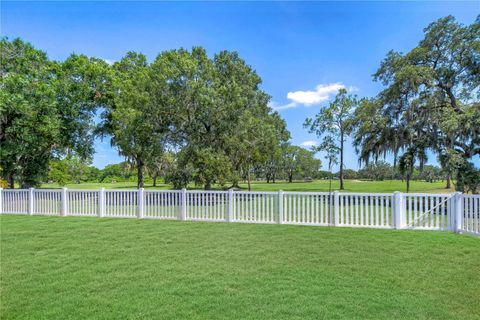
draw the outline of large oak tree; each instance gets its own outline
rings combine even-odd
[[[355,138],[362,159],[366,160],[382,151],[401,152],[400,165],[407,178],[407,184],[416,161],[422,167],[427,159],[427,151],[433,151],[440,159],[445,171],[457,173],[457,190],[468,191],[469,182],[478,178],[479,173],[472,163],[473,157],[480,154],[480,18],[470,25],[465,26],[456,22],[451,15],[431,23],[424,31],[424,37],[415,48],[406,54],[390,51],[373,77],[386,87],[376,98],[363,106],[371,110],[359,108],[358,115],[360,119]]]
[[[0,60],[2,61],[0,69],[0,143],[1,173],[12,189],[16,178],[23,188],[38,185],[48,172],[48,164],[51,159],[73,154],[85,159],[91,157],[93,153],[94,122],[93,117],[97,108],[104,103],[109,82],[104,76],[107,65],[103,60],[76,55],[72,55],[63,62],[50,61],[46,54],[20,39],[9,40],[4,38],[0,42]]]

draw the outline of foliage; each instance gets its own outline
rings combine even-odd
[[[1,173],[12,189],[16,178],[22,187],[36,186],[47,177],[49,161],[62,154],[73,153],[85,159],[92,155],[93,127],[93,115],[98,106],[105,102],[102,93],[109,83],[102,77],[107,64],[100,59],[90,59],[84,56],[72,55],[62,63],[49,60],[45,53],[36,49],[29,44],[19,39],[10,40],[3,38],[0,42],[1,77],[0,84],[0,121],[2,129],[0,133],[0,156],[2,163]]]
[[[67,166],[65,161],[57,160],[51,160],[49,164],[48,179],[48,181],[54,182],[61,186],[65,186],[67,183],[71,181],[71,176],[69,175]]]
[[[272,166],[278,165],[278,159],[281,155],[282,134],[281,130],[286,127],[283,120],[278,117],[266,117],[266,119],[259,118],[247,111],[240,120],[241,126],[233,138],[229,143],[232,147],[231,152],[236,155],[235,162],[247,176],[248,188],[250,191],[251,175],[255,165],[262,165],[268,162]]]
[[[367,164],[365,167],[360,170],[359,171],[359,175],[363,178],[370,179],[376,181],[382,181],[387,178],[391,178],[393,169],[391,165],[388,163],[384,161],[378,161],[376,162]]]
[[[131,166],[127,162],[123,162],[118,164],[112,164],[108,165],[102,170],[101,170],[99,178],[99,182],[124,181],[128,181],[132,180],[133,174]]]
[[[65,148],[64,155],[70,155],[74,154],[83,160],[90,160],[94,152],[93,146],[93,142],[97,129],[93,119],[99,109],[105,106],[111,100],[112,80],[109,65],[102,59],[81,55],[71,54],[64,62],[55,62],[57,72],[56,77],[59,83],[54,87],[57,97],[57,106],[62,122],[61,133],[60,137]]]
[[[332,172],[323,170],[319,170],[317,173],[316,178],[319,179],[325,179],[333,177],[333,176]],[[344,173],[345,173],[345,178],[348,179],[350,178],[346,178],[347,171],[351,169],[346,169]]]
[[[101,170],[98,169],[90,165],[89,163],[77,156],[72,156],[70,155],[63,159],[54,159],[49,162],[48,181],[52,181],[62,186],[66,185],[68,183],[72,183],[79,184],[83,182],[91,181],[94,182],[99,181],[100,175]]]
[[[175,154],[168,152],[164,152],[162,155],[158,156],[151,157],[147,160],[146,167],[149,174],[153,180],[153,186],[156,186],[157,180],[160,177],[164,177],[168,175],[174,168],[175,164]]]
[[[334,165],[338,164],[338,156],[337,156],[340,150],[340,149],[336,144],[332,136],[327,135],[323,139],[322,143],[318,146],[312,147],[312,152],[317,152],[321,151],[325,152],[325,158],[328,162],[328,169],[331,173]]]
[[[9,187],[8,182],[5,180],[1,178],[0,179],[0,188],[5,189]]]
[[[114,83],[115,93],[109,106],[103,115],[104,121],[101,132],[111,136],[111,143],[118,148],[120,154],[126,157],[137,169],[137,180],[139,189],[144,186],[144,169],[148,162],[162,155],[164,151],[166,124],[162,123],[156,115],[160,113],[163,106],[153,96],[158,88],[152,86],[152,70],[143,54],[129,52],[122,60],[113,64]]]
[[[395,156],[399,152],[403,152],[400,162],[400,169],[405,174],[407,186],[416,162],[421,169],[427,159],[426,155],[429,150],[437,154],[447,174],[455,171],[457,175],[457,190],[465,191],[467,179],[462,178],[467,172],[476,170],[471,163],[473,157],[480,154],[480,71],[478,62],[480,58],[480,16],[473,24],[466,26],[457,23],[451,15],[431,23],[424,31],[424,37],[415,48],[405,54],[390,51],[373,77],[386,87],[375,99],[365,100],[356,113],[356,126],[355,143],[359,150],[361,160],[365,161],[382,153],[393,152]]]
[[[360,177],[359,172],[356,171],[352,169],[345,169],[343,173],[345,179],[358,179]]]
[[[18,38],[11,41],[5,38],[0,41],[1,74],[0,85],[0,140],[1,176],[12,187],[16,184],[24,187],[35,186],[48,179],[62,185],[72,182],[136,180],[131,170],[136,169],[138,186],[144,186],[144,174],[149,172],[155,183],[162,176],[176,187],[186,187],[192,182],[207,189],[215,185],[240,187],[241,180],[246,181],[250,191],[254,179],[264,179],[271,183],[283,178],[291,181],[326,176],[319,173],[320,163],[311,152],[288,143],[290,136],[284,120],[268,106],[271,97],[261,89],[261,78],[236,52],[222,51],[209,57],[203,47],[164,51],[150,64],[142,53],[130,52],[112,67],[100,59],[73,54],[61,62],[49,60],[45,53]],[[408,191],[411,179],[436,180],[446,178],[448,190],[453,177],[457,190],[475,193],[479,191],[478,179],[480,172],[472,163],[474,158],[480,155],[480,64],[480,15],[475,22],[467,26],[457,23],[453,17],[445,17],[434,22],[425,29],[424,37],[415,48],[405,54],[390,51],[373,77],[386,87],[375,98],[358,100],[344,89],[340,90],[333,101],[312,119],[306,119],[304,126],[321,138],[321,144],[312,150],[325,152],[329,170],[339,161],[340,189],[345,188],[343,178],[405,179]],[[88,165],[93,153],[93,139],[97,134],[111,138],[111,142],[126,159],[126,163],[99,170]],[[344,142],[353,133],[354,145],[365,168],[358,173],[344,168]],[[425,166],[430,151],[437,156],[442,169]],[[379,159],[391,153],[394,158],[392,169]],[[95,125],[94,118],[101,109],[101,126]]]
[[[301,147],[290,145],[286,145],[284,149],[283,159],[284,163],[283,164],[284,169],[288,182],[293,182],[294,177],[309,178],[315,177],[317,173],[321,167],[321,160],[314,158],[314,152],[308,150]]]
[[[315,133],[319,137],[324,136],[323,144],[328,146],[329,163],[332,164],[334,160],[332,153],[334,149],[332,146],[334,140],[338,140],[338,150],[340,157],[340,170],[339,174],[340,182],[340,189],[344,189],[343,177],[344,163],[344,144],[347,137],[351,134],[352,130],[353,112],[358,103],[356,97],[347,93],[347,89],[340,89],[337,94],[333,102],[330,102],[328,107],[321,108],[318,114],[313,118],[309,118],[305,120],[304,127],[307,127],[311,133]]]
[[[154,101],[165,106],[166,110],[157,118],[165,118],[168,123],[169,133],[169,142],[178,152],[178,169],[182,171],[180,180],[191,179],[207,189],[214,183],[225,184],[229,181],[235,184],[242,175],[249,176],[252,169],[256,164],[266,161],[269,155],[273,155],[281,141],[280,137],[286,131],[284,123],[279,125],[283,120],[268,107],[269,96],[258,88],[262,79],[234,52],[222,51],[210,59],[203,48],[195,47],[190,51],[182,49],[166,51],[158,56],[152,65],[152,82],[155,87]],[[190,167],[189,174],[184,171],[186,167]],[[265,147],[270,143],[270,148]]]
[[[86,181],[89,182],[95,182],[99,181],[102,170],[99,169],[93,166],[89,166],[86,171]]]
[[[428,182],[434,182],[437,180],[443,180],[445,177],[441,169],[438,167],[431,165],[425,165],[421,171],[413,178],[415,179],[419,179],[424,180]]]
[[[27,187],[36,185],[45,174],[48,161],[52,156],[56,145],[60,143],[61,127],[61,120],[56,108],[55,90],[48,83],[55,82],[54,71],[54,65],[47,58],[46,54],[35,49],[29,44],[17,39],[10,42],[3,38],[0,42],[1,65],[0,102],[1,127],[0,140],[0,151],[2,166],[2,176],[9,182],[10,188],[14,188],[14,178],[18,177],[22,186]]]
[[[224,186],[230,180],[232,171],[230,159],[226,155],[207,148],[203,148],[187,147],[179,155],[179,166],[181,169],[191,167],[191,179],[198,185],[204,185],[207,190],[211,188],[213,181],[217,182],[220,186]]]
[[[191,180],[192,180],[192,175],[193,169],[190,164],[182,167],[174,166],[173,170],[169,171],[166,175],[165,177],[165,181],[166,183],[170,183],[172,184],[174,189],[179,189],[186,188]]]
[[[478,194],[480,191],[480,170],[476,169],[470,162],[464,162],[463,167],[457,168],[457,184],[461,186],[461,188],[464,192],[469,193]]]

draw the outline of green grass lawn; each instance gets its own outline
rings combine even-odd
[[[289,191],[304,191],[329,192],[329,180],[319,180],[310,182],[295,182],[291,183],[285,182],[270,183],[262,182],[254,182],[251,188],[255,191],[276,191],[280,190]],[[396,191],[405,192],[406,188],[404,182],[398,180],[378,181],[345,180],[345,192],[392,192]],[[454,192],[454,189],[445,189],[445,182],[440,181],[432,183],[421,181],[411,181],[411,192],[434,193],[443,193]],[[98,189],[102,187],[109,189],[136,189],[136,182],[118,182],[116,183],[93,183],[71,184],[65,186],[69,188],[80,189]],[[145,189],[172,189],[171,185],[164,184],[160,184],[155,188],[147,181]],[[41,188],[61,188],[56,184],[44,184]],[[339,182],[336,180],[331,182],[333,190],[339,189]],[[247,184],[240,184],[241,188],[247,189]],[[200,188],[192,185],[188,188],[195,189]]]
[[[1,233],[1,300],[0,319],[278,319],[480,319],[480,240],[474,237],[443,232],[404,231],[274,225],[260,225],[119,219],[76,218],[1,215],[0,219]]]

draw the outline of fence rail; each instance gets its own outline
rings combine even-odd
[[[0,213],[40,215],[118,217],[133,218],[168,219],[203,221],[212,221],[311,225],[430,230],[446,230],[471,233],[480,236],[480,195],[468,195],[459,193],[445,194],[365,193],[280,192],[211,191],[163,190],[84,190],[58,189],[52,190],[31,188],[27,190],[0,190]]]

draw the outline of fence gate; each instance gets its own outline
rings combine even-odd
[[[406,227],[412,229],[437,230],[453,230],[454,220],[453,209],[455,205],[455,194],[404,194],[404,208],[406,224]]]

